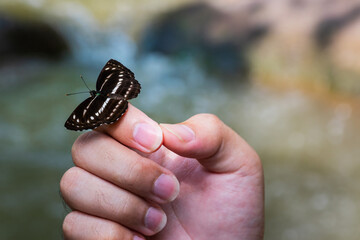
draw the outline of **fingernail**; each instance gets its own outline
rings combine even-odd
[[[168,131],[175,135],[179,140],[185,142],[189,142],[195,139],[195,134],[193,130],[189,127],[183,124],[161,124],[161,126],[165,127]]]
[[[157,232],[161,230],[165,226],[167,219],[165,214],[160,210],[154,207],[150,207],[147,212],[145,216],[145,226],[152,231]]]
[[[133,239],[134,240],[145,240],[145,239],[139,236],[135,235]]]
[[[177,196],[179,193],[179,183],[176,178],[170,175],[165,174],[161,174],[154,183],[154,188],[153,190],[154,194],[161,198],[161,199],[169,201],[173,201]]]
[[[143,150],[150,152],[155,151],[160,145],[162,141],[162,132],[160,128],[161,127],[156,126],[146,123],[137,123],[134,128],[133,135],[134,140],[144,148]]]

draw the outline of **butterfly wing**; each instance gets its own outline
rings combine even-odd
[[[127,100],[137,97],[140,92],[141,86],[139,82],[135,78],[134,73],[116,60],[110,59],[106,64],[100,73],[96,85],[96,90],[106,96],[108,94],[118,96],[117,98],[123,98]]]
[[[110,124],[116,121],[126,112],[128,105],[127,101],[123,99],[118,100],[107,98],[100,95],[93,97],[89,97],[78,106],[69,117],[65,123],[65,127],[70,130],[80,130],[93,129],[103,124]]]
[[[115,99],[107,98],[100,95],[95,97],[95,100],[90,103],[88,109],[90,110],[84,113],[84,117],[89,125],[91,129],[95,128],[103,124],[109,124],[113,123],[119,119],[126,111],[128,106],[128,102],[124,99]]]
[[[94,99],[94,97],[90,97],[85,100],[74,110],[66,121],[65,123],[65,127],[70,130],[84,130],[86,125],[86,120],[83,116],[84,108],[85,110]]]

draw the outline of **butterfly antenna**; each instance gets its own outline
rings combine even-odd
[[[90,92],[91,90],[86,83],[82,75],[80,75],[80,77],[85,85],[88,89]]]
[[[64,94],[67,96],[78,94],[86,93],[90,93],[87,91],[86,92],[82,92],[70,93]]]

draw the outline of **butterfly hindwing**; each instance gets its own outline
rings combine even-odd
[[[106,98],[102,96],[97,96],[95,100],[91,103],[89,107],[93,111],[88,111],[83,117],[88,120],[87,124],[91,125],[93,129],[94,128],[99,126],[102,124],[109,124],[114,122],[120,118],[124,114],[127,109],[128,103],[126,100],[122,99],[118,100],[116,99]]]
[[[67,120],[65,124],[65,127],[71,130],[80,130],[93,129],[103,124],[110,124],[114,122],[120,118],[126,111],[129,103],[125,100],[116,100],[99,96],[91,97],[82,102],[73,112]],[[108,109],[112,109],[109,113]]]
[[[65,127],[68,129],[73,130],[84,130],[86,125],[86,120],[83,116],[83,112],[89,104],[94,98],[92,97],[90,97],[85,100],[74,110],[65,123]]]

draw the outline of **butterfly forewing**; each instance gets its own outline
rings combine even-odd
[[[106,64],[99,75],[96,86],[96,91],[91,91],[92,95],[80,104],[73,112],[65,123],[65,127],[71,130],[78,130],[93,129],[103,124],[111,124],[120,118],[125,112],[128,106],[127,100],[135,97],[139,94],[141,87],[137,80],[134,78],[134,74],[128,69],[120,63],[115,60],[111,59]]]
[[[100,92],[105,95],[111,98],[112,95],[118,96],[118,97],[126,99],[126,100],[131,99],[136,97],[140,91],[141,87],[137,80],[133,78],[125,77],[121,72],[119,73],[113,73],[109,76],[107,80],[103,82],[101,89],[100,87]]]
[[[135,79],[134,75],[131,70],[130,70],[123,65],[119,62],[115,60],[111,59],[110,59],[103,68],[100,73],[98,77],[96,85],[96,89],[97,91],[101,91],[101,89],[104,89],[103,85],[108,79],[108,78],[114,74],[122,75],[126,78],[131,79]]]

